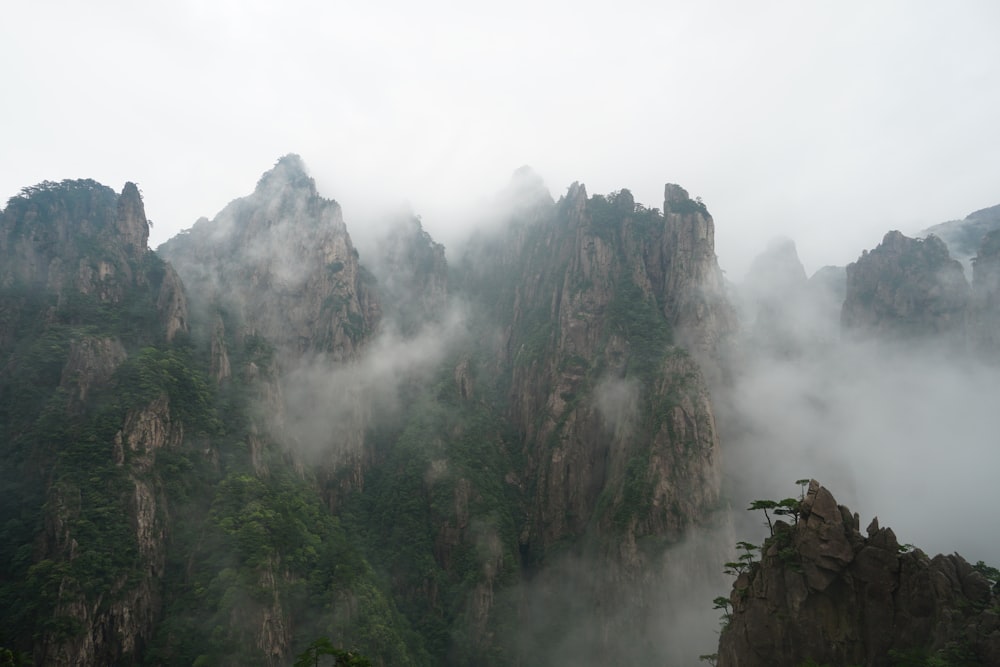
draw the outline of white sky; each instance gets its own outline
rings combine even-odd
[[[282,153],[297,152],[303,156],[324,195],[341,201],[349,228],[366,224],[378,208],[408,200],[433,235],[447,244],[470,219],[461,211],[504,186],[513,170],[528,163],[542,175],[556,198],[578,179],[593,193],[628,187],[646,206],[662,206],[662,184],[675,181],[703,198],[715,217],[720,263],[735,278],[775,234],[793,236],[809,273],[825,264],[850,262],[892,227],[910,232],[1000,202],[1000,2],[985,1],[689,2],[467,2],[173,1],[13,1],[0,11],[0,202],[42,179],[94,178],[119,190],[126,179],[139,182],[153,227],[153,247],[203,216],[213,217],[228,201],[248,193]]]

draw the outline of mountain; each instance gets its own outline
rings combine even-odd
[[[965,318],[969,297],[969,286],[960,263],[951,257],[945,244],[934,235],[924,239],[912,239],[895,230],[886,234],[878,246],[847,267],[847,292],[842,313],[842,320],[845,330],[910,337],[944,336],[961,337],[965,332]]]
[[[827,489],[812,480],[800,501],[793,500],[793,522],[776,521],[758,556],[742,561],[727,604],[719,646],[717,667],[774,667],[798,665],[1000,665],[1000,627],[997,614],[1000,594],[996,571],[980,563],[974,567],[957,555],[929,557],[911,545],[900,545],[893,531],[873,520],[863,535],[859,530],[859,516],[838,503]]]
[[[918,469],[926,458],[937,481],[995,430],[968,427],[989,408],[995,360],[1000,236],[985,234],[974,261],[971,286],[939,238],[909,239],[895,231],[845,269],[830,267],[807,279],[792,242],[776,243],[757,260],[744,286],[726,286],[714,252],[714,221],[704,202],[667,183],[661,210],[638,204],[628,190],[593,195],[577,182],[555,199],[533,171],[522,167],[482,214],[493,223],[448,253],[411,210],[393,216],[364,257],[354,245],[340,204],[321,194],[300,157],[288,154],[263,175],[251,192],[151,252],[142,194],[129,182],[120,193],[90,180],[41,183],[10,199],[0,216],[0,489],[0,659],[56,665],[137,664],[287,665],[338,648],[374,665],[688,664],[714,642],[710,592],[725,586],[720,566],[743,523],[731,510],[759,480],[807,465],[861,483],[876,470],[844,463],[861,450]],[[900,547],[891,531],[874,526],[862,537],[857,519],[816,483],[794,505],[795,525],[776,523],[760,557],[741,559],[718,664],[939,664],[995,662],[996,598],[983,578],[992,568]],[[871,488],[895,489],[881,466]],[[989,508],[976,500],[961,509],[970,518]]]
[[[661,661],[674,644],[650,641],[666,614],[682,614],[680,602],[658,593],[683,569],[711,579],[712,539],[688,540],[711,529],[728,534],[711,387],[725,381],[736,322],[714,254],[714,222],[703,204],[675,185],[666,185],[662,212],[636,204],[628,190],[592,197],[577,183],[555,202],[530,170],[521,170],[498,200],[499,231],[481,235],[450,262],[414,216],[404,217],[365,268],[337,203],[320,195],[300,158],[290,154],[262,176],[254,191],[151,252],[141,193],[129,183],[120,194],[90,180],[41,184],[8,201],[0,225],[0,383],[3,472],[2,547],[0,644],[41,664],[288,664],[318,636],[368,655],[376,665],[547,664]]]
[[[192,429],[207,422],[209,409],[203,382],[187,366],[187,305],[175,272],[147,247],[148,226],[138,188],[129,182],[119,194],[90,180],[42,183],[9,200],[0,217],[0,320],[0,386],[3,506],[0,515],[3,573],[0,583],[3,645],[30,652],[37,664],[115,664],[139,653],[149,644],[159,617],[166,560],[164,539],[168,524],[162,483],[150,474],[158,452],[182,441],[185,421]]]
[[[973,212],[963,219],[940,223],[927,228],[919,232],[919,236],[924,237],[934,235],[941,239],[948,247],[952,255],[966,266],[976,254],[984,238],[987,234],[1000,228],[1000,204]]]
[[[973,260],[972,282],[967,281],[961,264],[951,256],[943,241],[933,235],[923,239],[911,239],[896,231],[889,232],[878,246],[847,267],[847,287],[842,310],[842,323],[845,331],[862,338],[867,337],[902,339],[945,345],[956,350],[963,350],[979,359],[995,361],[1000,351],[995,333],[998,313],[998,293],[997,271],[999,230],[985,234]]]

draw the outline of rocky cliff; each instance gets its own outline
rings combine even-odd
[[[948,247],[951,255],[967,266],[976,255],[983,240],[988,233],[1000,229],[1000,205],[981,209],[969,214],[964,219],[945,222],[935,225],[921,231],[919,235],[923,237],[934,235],[943,240]]]
[[[320,403],[327,398],[320,375],[358,360],[380,325],[381,307],[374,276],[360,263],[337,202],[320,196],[300,157],[287,154],[260,178],[253,193],[230,203],[212,220],[202,219],[157,250],[176,267],[200,315],[201,337],[211,339],[213,373],[220,381],[233,372],[229,358],[235,348],[253,350],[246,367],[236,370],[251,388],[258,404],[251,447],[259,452],[262,434],[283,442],[294,454],[311,460],[320,455],[331,470],[345,463],[353,472],[344,479],[345,489],[361,483],[365,458],[364,433],[370,422],[371,407],[361,398],[343,393],[340,403],[352,403],[339,420],[320,419],[322,425],[314,427],[309,415],[324,410]]]
[[[564,610],[544,616],[528,608],[519,614],[535,626],[523,628],[521,643],[529,645],[535,660],[555,663],[561,660],[660,659],[635,633],[647,623],[658,601],[652,592],[662,585],[664,554],[695,526],[709,523],[720,502],[719,442],[701,358],[716,379],[722,377],[720,355],[735,326],[714,254],[712,221],[703,204],[690,199],[678,186],[668,186],[664,213],[638,205],[627,190],[589,197],[583,185],[574,184],[554,206],[542,195],[518,196],[515,211],[499,241],[481,254],[465,284],[473,286],[470,301],[483,303],[503,325],[498,364],[507,418],[515,429],[518,465],[508,480],[525,494],[525,519],[516,543],[526,576],[534,583],[525,605]],[[604,574],[583,580],[572,571],[580,567]],[[590,628],[570,646],[567,637]],[[531,189],[521,172],[516,185]],[[559,598],[576,601],[564,609]],[[571,613],[577,626],[566,623]]]
[[[0,218],[0,255],[4,260],[0,273],[0,284],[5,288],[56,296],[58,307],[71,308],[73,303],[84,302],[100,304],[107,309],[141,309],[143,305],[133,301],[152,298],[155,303],[159,327],[166,340],[187,331],[187,305],[180,282],[172,268],[160,262],[147,246],[149,227],[140,193],[135,183],[126,183],[120,194],[91,180],[68,180],[60,183],[48,182],[24,189],[20,195],[10,199]],[[0,332],[0,338],[11,342],[11,335]],[[12,326],[9,318],[2,327]]]
[[[677,186],[667,186],[663,212],[637,204],[628,191],[591,196],[577,183],[556,203],[529,171],[521,170],[495,213],[500,223],[450,269],[443,250],[411,216],[377,250],[371,274],[361,266],[337,203],[321,197],[297,156],[287,156],[262,177],[255,190],[161,247],[169,265],[147,250],[143,203],[132,185],[120,195],[90,182],[43,185],[12,201],[3,214],[0,389],[4,455],[3,490],[20,502],[2,508],[0,555],[13,566],[0,580],[5,612],[0,642],[51,664],[284,664],[319,635],[370,654],[376,664],[548,664],[664,660],[663,647],[650,642],[671,576],[706,569],[711,546],[678,548],[695,529],[721,521],[720,447],[709,386],[726,378],[725,351],[735,326],[714,253],[714,223],[705,206]]]
[[[377,243],[371,269],[378,279],[378,289],[386,319],[403,336],[410,337],[418,333],[423,326],[441,321],[444,317],[448,302],[448,266],[443,245],[434,241],[423,228],[420,218],[409,213],[392,222]]]
[[[1000,362],[1000,230],[994,230],[985,236],[973,261],[972,296],[969,320],[971,344],[980,357],[992,363]]]
[[[150,383],[132,387],[127,398],[117,394],[122,378],[146,368],[139,347],[162,346],[187,335],[187,304],[177,275],[147,248],[148,225],[138,187],[128,182],[120,194],[92,181],[66,181],[29,187],[10,200],[0,216],[0,308],[3,323],[0,338],[0,456],[3,460],[4,513],[5,573],[2,579],[4,605],[15,612],[6,618],[2,643],[32,654],[37,665],[125,664],[136,660],[151,640],[160,611],[166,525],[162,487],[149,473],[159,450],[176,446],[184,430],[171,410],[171,394]]]
[[[934,235],[922,240],[909,238],[896,231],[886,233],[881,243],[872,251],[865,251],[859,259],[847,267],[847,290],[842,312],[842,323],[845,330],[856,334],[908,338],[948,337],[954,345],[964,346],[969,287],[960,263],[951,258],[944,243]]]
[[[775,522],[772,536],[764,542],[759,561],[753,563],[734,582],[718,651],[718,667],[791,667],[806,664],[885,666],[899,664],[1000,665],[999,591],[994,583],[958,555],[929,557],[918,549],[900,545],[891,528],[880,528],[876,518],[862,535],[857,514],[838,504],[830,492],[813,480],[797,509],[795,523]]]
[[[381,313],[371,275],[360,265],[337,202],[320,197],[299,156],[287,155],[261,177],[252,195],[231,202],[213,220],[201,219],[193,227],[158,248],[158,252],[175,266],[192,297],[227,312],[241,328],[240,337],[259,336],[287,354],[322,353],[339,362],[355,357],[377,327]]]

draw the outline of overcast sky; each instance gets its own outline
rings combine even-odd
[[[893,227],[909,232],[1000,202],[1000,4],[994,0],[949,2],[588,2],[266,2],[246,0],[44,2],[4,2],[0,24],[0,199],[38,181],[90,177],[119,189],[127,179],[139,182],[153,227],[154,247],[202,216],[212,217],[228,202],[251,191],[261,173],[288,151],[302,154],[324,195],[341,201],[348,226],[365,224],[378,208],[407,200],[436,237],[448,243],[468,220],[467,207],[504,186],[513,170],[528,163],[541,174],[556,198],[578,179],[593,193],[628,187],[646,206],[662,206],[662,184],[675,181],[703,199],[715,217],[719,260],[732,277],[740,277],[750,259],[773,235],[793,236],[809,273],[825,264],[849,262]]]

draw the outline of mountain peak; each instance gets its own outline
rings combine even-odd
[[[315,180],[309,176],[305,163],[299,155],[290,152],[278,159],[273,168],[262,175],[257,184],[255,192],[269,194],[277,190],[289,187],[300,189],[307,189],[316,194]]]
[[[893,531],[873,520],[864,534],[860,532],[859,515],[840,505],[826,488],[811,480],[807,491],[795,505],[793,524],[775,520],[771,535],[761,547],[761,557],[738,575],[729,600],[732,607],[720,636],[718,667],[763,667],[773,665],[828,664],[889,665],[899,655],[948,657],[958,642],[969,655],[961,663],[921,661],[904,664],[1000,664],[1000,645],[995,634],[980,629],[996,625],[997,594],[981,570],[958,555],[929,557],[911,545],[900,545]]]

